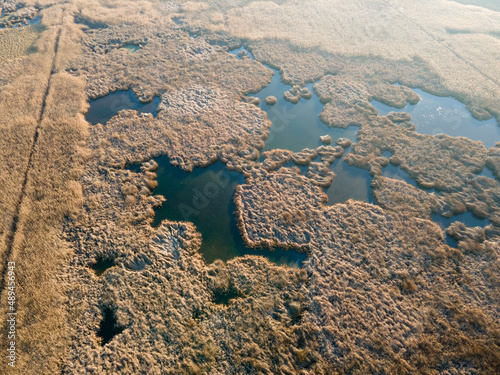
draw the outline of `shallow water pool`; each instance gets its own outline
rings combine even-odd
[[[156,117],[156,109],[160,102],[160,97],[155,97],[150,103],[142,103],[131,89],[126,91],[118,91],[107,95],[98,99],[90,101],[90,109],[86,115],[86,119],[90,124],[94,125],[98,123],[104,124],[112,118],[117,115],[119,111],[127,109],[135,110],[141,113],[151,113]]]
[[[453,98],[449,97],[441,97],[430,94],[418,89],[413,89],[422,99],[415,105],[407,104],[403,109],[396,109],[374,100],[370,103],[376,108],[380,115],[387,115],[390,111],[407,112],[412,116],[411,122],[416,126],[417,133],[433,135],[442,133],[455,137],[460,136],[483,142],[487,148],[494,146],[496,142],[500,141],[500,127],[494,118],[486,121],[481,121],[474,119],[464,104]]]
[[[137,44],[127,44],[122,47],[123,48],[131,52],[132,53],[134,53],[140,49],[141,49],[141,46]]]
[[[157,227],[163,219],[178,221],[188,221],[194,223],[202,236],[202,245],[200,251],[208,264],[217,259],[226,261],[235,257],[247,254],[265,256],[271,261],[278,264],[285,264],[292,267],[299,267],[307,255],[291,250],[250,249],[244,243],[238,229],[234,213],[236,209],[233,201],[235,190],[237,185],[244,183],[244,177],[239,173],[227,170],[224,164],[218,162],[206,168],[196,168],[191,172],[186,172],[171,165],[167,157],[161,157],[157,159],[159,166],[156,172],[158,176],[158,185],[153,194],[161,194],[167,199],[161,207],[157,209],[153,225]]]

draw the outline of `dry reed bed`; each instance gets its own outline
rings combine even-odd
[[[412,217],[417,217],[430,220],[433,213],[437,211],[441,198],[432,193],[428,193],[403,181],[382,177],[376,177],[371,184],[372,189],[372,193],[377,204],[388,210],[397,212]]]
[[[312,221],[317,210],[326,202],[327,198],[320,188],[313,185],[305,176],[293,176],[277,172],[261,178],[255,178],[237,187],[235,202],[237,209],[238,224],[244,240],[251,247],[263,246],[268,247],[283,247],[296,248],[303,251],[308,250],[312,235],[311,229],[307,224]]]
[[[190,86],[195,82],[200,85],[221,87],[235,95],[257,92],[269,83],[272,72],[261,64],[247,59],[238,61],[234,56],[225,53],[222,47],[210,45],[201,38],[191,39],[186,32],[169,28],[165,26],[159,30],[157,26],[136,28],[129,26],[116,26],[103,29],[89,30],[83,42],[86,47],[84,57],[71,67],[87,78],[89,98],[94,99],[104,96],[111,92],[131,88],[142,101],[149,101],[155,96],[161,96],[166,90],[181,89],[187,82]],[[119,47],[130,43],[144,46],[133,54]]]
[[[241,229],[247,241],[254,245],[304,247],[303,233],[307,233],[307,244],[309,259],[305,266],[311,276],[305,303],[307,312],[301,322],[311,324],[319,333],[317,338],[323,358],[332,364],[333,368],[355,373],[364,373],[386,371],[390,373],[426,373],[438,367],[451,371],[471,371],[478,370],[493,374],[500,366],[500,353],[495,342],[498,332],[498,273],[493,270],[499,260],[497,236],[490,232],[486,241],[485,231],[480,229],[456,228],[452,235],[460,240],[459,251],[442,244],[443,233],[435,223],[415,217],[411,213],[428,215],[433,207],[414,206],[411,201],[401,200],[397,211],[391,213],[373,205],[349,201],[344,205],[324,206],[321,202],[322,193],[304,178],[298,185],[297,178],[272,172],[266,179],[252,179],[238,188],[236,198]],[[390,179],[379,179],[379,181],[394,184]],[[459,370],[467,360],[466,370]],[[390,336],[391,346],[386,344]],[[410,190],[410,185],[401,187]],[[415,192],[418,198],[423,193]]]
[[[443,245],[443,232],[432,222],[411,216],[411,212],[428,214],[428,208],[398,206],[408,214],[392,213],[375,206],[352,202],[327,208],[320,203],[325,196],[310,178],[299,176],[296,169],[283,167],[291,159],[307,165],[320,153],[315,149],[293,154],[284,150],[268,153],[263,164],[256,163],[255,147],[222,148],[217,156],[231,168],[243,171],[249,183],[240,187],[240,224],[254,243],[303,247],[305,236],[310,256],[302,271],[278,267],[254,256],[206,266],[197,252],[201,239],[191,224],[163,222],[156,231],[149,226],[153,209],[162,199],[151,195],[150,162],[138,174],[122,169],[126,161],[143,161],[167,151],[176,132],[202,130],[196,121],[186,130],[176,129],[165,119],[125,111],[103,126],[92,127],[89,146],[94,151],[82,180],[86,208],[66,229],[77,255],[72,260],[73,289],[69,297],[75,335],[63,373],[105,372],[136,373],[142,371],[176,373],[320,373],[353,372],[425,373],[442,369],[456,371],[479,369],[493,373],[498,367],[498,298],[497,277],[498,252],[493,241],[478,242],[480,234],[471,239],[467,228],[457,228],[453,234],[468,244],[456,250]],[[93,51],[75,74],[88,75],[90,92],[95,98],[115,89],[132,87],[144,100],[167,89],[164,103],[187,104],[187,117],[202,119],[201,110],[186,100],[192,92],[193,75],[187,70],[184,83],[179,83],[174,66],[172,78],[148,75],[134,68],[112,81],[107,69],[122,60],[133,67],[150,60],[146,46],[131,56],[112,48],[101,57],[106,63],[93,65],[99,59]],[[200,41],[190,41],[175,30],[178,55],[198,68],[205,63],[226,72],[226,57]],[[372,74],[394,83],[399,75],[409,78],[417,71],[423,75],[414,79],[440,89],[436,77],[424,72],[424,63],[404,64],[379,60]],[[479,156],[460,159],[447,155],[454,168],[465,175],[484,166],[487,152],[477,145],[460,139],[461,156],[477,150]],[[216,76],[203,75],[201,88],[210,104],[213,92],[219,90],[236,99],[251,90],[251,84],[236,85],[234,91]],[[373,78],[367,83],[357,77],[351,78],[400,106],[415,96],[405,89],[393,89]],[[96,335],[104,308],[112,308],[117,324],[125,329],[102,348]],[[113,258],[116,265],[97,278],[88,267],[101,257]],[[188,154],[179,165],[202,165],[214,160],[203,154]],[[407,124],[395,125],[389,120],[377,119],[376,126],[407,129],[399,132],[414,141]],[[375,168],[389,162],[370,144],[370,160]],[[314,65],[285,55],[286,64],[300,71]],[[230,79],[234,82],[247,82],[255,71],[246,68]],[[215,110],[210,123],[223,124],[234,116]],[[200,27],[217,18],[209,12],[195,20]],[[346,59],[363,72],[370,59]],[[329,69],[306,74],[304,82],[333,71]],[[185,142],[184,147],[172,148],[182,156],[191,146]],[[201,4],[190,4],[184,9],[207,9]],[[184,55],[195,46],[200,57]],[[95,31],[94,40],[100,40],[103,31]],[[231,64],[256,64],[247,60],[242,63],[232,59]],[[243,125],[252,118],[247,115],[238,122]],[[229,297],[225,304],[217,298],[221,294]],[[285,47],[279,46],[273,56],[279,56]],[[247,111],[259,116],[259,111],[242,106]],[[225,134],[213,138],[225,143]],[[432,137],[434,144],[447,141]],[[265,40],[268,51],[275,45]],[[376,132],[367,125],[366,133]],[[475,246],[486,251],[471,251]],[[366,95],[358,103],[367,103]],[[427,145],[439,157],[444,156]],[[389,337],[394,345],[385,345]]]
[[[238,102],[231,94],[220,89],[194,85],[182,90],[170,92],[163,95],[159,108],[160,112],[156,118],[149,114],[138,115],[135,111],[123,111],[105,124],[95,126],[94,135],[91,140],[97,147],[104,164],[123,167],[127,164],[136,163],[148,158],[160,155],[168,155],[171,163],[189,172],[196,166],[206,166],[217,160],[221,154],[237,154],[246,153],[257,156],[259,149],[263,147],[270,125],[264,112],[249,104]]]
[[[469,211],[481,218],[487,218],[495,225],[500,225],[500,210],[499,203],[500,189],[496,180],[476,175],[481,172],[487,163],[495,171],[495,147],[488,151],[481,142],[474,141],[461,137],[456,138],[443,135],[432,136],[419,134],[414,131],[411,123],[406,122],[394,123],[386,117],[378,117],[367,126],[363,126],[358,133],[358,143],[353,146],[353,152],[346,157],[347,163],[369,170],[372,175],[380,175],[383,167],[389,161],[380,155],[385,151],[389,151],[393,154],[388,160],[393,164],[398,166],[408,173],[423,189],[435,188],[439,196],[440,202],[435,211],[447,217]]]
[[[451,89],[443,83],[443,78],[435,71],[435,66],[420,58],[404,59],[392,59],[382,55],[378,56],[372,55],[347,56],[342,54],[330,53],[311,47],[298,46],[290,42],[271,38],[262,40],[249,40],[247,44],[257,60],[263,62],[281,70],[283,79],[285,83],[302,85],[309,82],[315,82],[327,75],[342,75],[346,77],[346,85],[351,80],[366,87],[373,86],[376,91],[372,94],[377,94],[379,84],[383,84],[382,91],[386,91],[387,83],[398,83],[411,87],[420,88],[428,92],[442,96],[452,96],[465,103],[475,118],[482,119],[489,119],[493,115],[498,117],[498,109],[494,100],[491,100],[491,94],[478,92],[477,89],[464,92]],[[485,100],[483,93],[487,94],[490,99]]]
[[[401,108],[405,107],[407,103],[416,104],[420,99],[417,94],[405,86],[395,86],[380,80],[366,80],[366,78],[356,77],[352,77],[348,75],[327,75],[314,84],[314,90],[320,98],[321,103],[326,103],[320,115],[321,120],[329,126],[343,128],[350,126],[360,126],[368,124],[376,118],[377,112],[369,102],[374,99],[387,105],[394,107]]]
[[[268,153],[263,163],[254,162],[269,124],[261,110],[239,102],[240,97],[266,85],[271,72],[258,63],[247,59],[240,61],[204,41],[190,39],[185,32],[170,29],[174,22],[157,20],[152,3],[110,2],[105,6],[75,2],[83,18],[96,25],[111,16],[110,23],[134,22],[137,7],[144,5],[145,17],[137,21],[145,26],[130,25],[90,31],[83,38],[83,56],[76,62],[79,52],[73,37],[81,36],[71,20],[65,18],[58,57],[39,138],[28,175],[13,256],[19,262],[20,304],[27,307],[20,316],[23,337],[19,373],[150,373],[193,374],[213,373],[314,374],[385,372],[392,373],[473,372],[498,373],[500,362],[498,346],[498,231],[493,225],[482,230],[453,226],[448,232],[460,241],[458,250],[443,245],[443,233],[436,224],[410,215],[429,213],[417,203],[390,208],[405,211],[405,215],[354,201],[325,208],[321,185],[328,173],[324,167],[342,154],[340,149],[326,146],[293,154],[284,150]],[[240,225],[250,242],[308,248],[309,256],[302,270],[276,266],[261,257],[247,257],[205,265],[198,251],[202,241],[193,224],[164,222],[156,230],[150,226],[154,209],[163,201],[150,190],[155,186],[154,163],[148,159],[164,153],[185,169],[208,164],[217,158],[245,174],[249,181],[238,189]],[[386,118],[363,124],[364,135],[352,156],[376,173],[389,159],[379,157],[386,144],[399,144],[401,140],[424,148],[465,177],[485,166],[487,151],[471,141],[434,137],[417,137],[406,122],[396,125]],[[89,127],[89,143],[85,143],[87,129],[81,113],[86,109],[83,78],[87,78],[87,93],[94,98],[118,89],[132,88],[143,100],[162,94],[163,107],[157,118],[125,110],[105,125]],[[415,97],[409,90],[391,88],[384,80],[425,71],[423,63],[402,64],[378,60],[367,82],[354,74],[346,75],[347,92],[354,92],[352,83],[399,106]],[[391,160],[434,182],[439,171],[435,159],[427,158],[420,165],[409,145]],[[224,30],[224,20],[205,3],[187,3],[166,8],[203,14],[193,21],[203,30],[209,22]],[[284,52],[288,74],[302,74],[306,81],[333,71],[311,69],[312,64]],[[119,332],[104,346],[96,333],[106,311],[110,311]],[[495,189],[487,179],[453,185],[454,191],[473,189],[476,198],[481,191]],[[389,181],[387,194],[395,194],[399,188],[420,200],[419,191]],[[298,176],[297,168],[284,167],[289,160],[310,166],[311,177]],[[263,41],[262,49],[273,50],[274,59],[290,45]],[[106,258],[115,264],[99,277],[90,268]],[[131,41],[145,44],[134,55],[117,47]],[[364,73],[371,58],[344,60]],[[416,79],[440,89],[435,75],[425,73]],[[48,8],[55,13],[46,25],[57,27],[63,7]],[[139,174],[122,168],[127,162],[145,162]],[[206,108],[194,104],[202,97],[206,99]],[[348,105],[366,102],[365,92],[359,101],[351,100]],[[64,240],[60,236],[60,225],[65,217]],[[490,150],[489,162],[495,163],[495,154]],[[130,69],[117,74],[123,63]],[[453,148],[447,154],[437,146]],[[206,138],[210,147],[199,147]],[[319,154],[322,164],[313,161]]]
[[[2,70],[7,69],[11,69],[6,63],[12,64],[11,60],[24,56],[31,48],[33,44],[38,38],[43,29],[43,27],[39,25],[30,25],[28,26],[14,29],[4,30],[0,30],[0,64],[5,64],[5,67],[2,67]]]
[[[17,334],[16,339],[17,359],[15,368],[8,367],[4,360],[1,369],[2,373],[23,374],[56,373],[63,356],[67,339],[64,290],[65,285],[57,276],[70,247],[60,239],[62,219],[82,203],[78,179],[83,161],[80,150],[84,148],[87,125],[82,116],[86,103],[82,82],[60,71],[66,68],[56,57],[54,49],[59,36],[59,43],[65,44],[66,51],[78,52],[78,30],[72,26],[72,10],[70,4],[48,8],[43,11],[43,25],[47,28],[37,43],[38,52],[22,61],[26,68],[21,75],[12,82],[12,87],[5,87],[2,93],[3,106],[7,107],[4,113],[9,113],[8,105],[17,112],[6,117],[11,130],[2,132],[2,142],[8,142],[9,146],[1,149],[8,149],[12,158],[16,157],[17,168],[7,167],[14,186],[6,186],[10,195],[23,193],[18,202],[10,202],[10,209],[18,207],[16,232],[12,234],[10,261],[16,262],[16,282]],[[7,289],[2,292],[2,312],[5,316],[7,305]],[[1,345],[7,347],[7,334],[2,334]],[[5,323],[1,332],[7,332]],[[35,138],[35,128],[39,134]],[[31,162],[28,167],[28,157]]]
[[[207,266],[198,252],[202,240],[192,224],[164,222],[156,230],[150,227],[152,209],[163,200],[153,195],[148,185],[155,163],[145,162],[139,173],[110,167],[101,161],[96,147],[91,141],[90,145],[94,156],[88,161],[82,182],[85,209],[66,225],[66,237],[76,252],[71,264],[72,289],[68,294],[68,307],[74,329],[72,338],[73,346],[63,367],[63,373],[105,372],[135,373],[147,370],[175,374],[257,371],[268,373],[298,371],[305,363],[309,364],[311,373],[329,373],[328,366],[321,357],[313,341],[304,345],[302,336],[313,337],[314,327],[300,325],[307,274],[302,270],[278,267],[259,257],[238,258],[225,264],[219,261]],[[103,311],[108,306],[115,312],[116,323],[125,329],[102,348],[97,334]],[[98,259],[114,259],[115,265],[98,278],[89,267]],[[218,301],[217,295],[232,296],[225,304]],[[91,140],[98,127],[91,127]],[[271,336],[275,344],[265,345]]]
[[[410,85],[432,90],[436,81],[443,94],[460,98],[473,109],[477,109],[477,117],[488,115],[484,109],[497,116],[500,112],[496,98],[499,87],[496,40],[489,35],[497,32],[500,24],[495,12],[484,9],[467,7],[443,0],[435,1],[427,0],[417,6],[409,0],[401,2],[379,0],[366,4],[360,0],[347,3],[337,3],[333,7],[328,0],[320,0],[312,7],[296,2],[268,3],[250,2],[240,7],[206,5],[204,11],[185,9],[184,23],[198,28],[202,27],[212,31],[226,32],[234,36],[249,40],[250,44],[267,39],[281,40],[303,50],[311,49],[322,50],[319,60],[314,54],[309,56],[310,65],[316,60],[321,67],[322,56],[343,56],[344,61],[356,62],[359,58],[369,60],[386,60],[393,63],[399,61],[405,71],[414,64],[428,67],[428,71],[418,71],[413,80],[419,80],[423,85]],[[286,59],[287,66],[296,65],[300,70],[302,65],[294,56]],[[448,32],[449,28],[469,30],[469,33],[453,34]],[[322,67],[310,69],[316,72],[316,78],[320,78]],[[280,53],[270,48],[270,53],[277,57]],[[405,77],[399,77],[397,81],[407,84]],[[398,74],[399,68],[392,72],[385,70],[389,74]],[[325,67],[328,71],[332,65],[330,60]],[[384,13],[384,17],[373,16]],[[377,70],[376,63],[371,72]],[[424,77],[431,77],[428,83]],[[432,10],[432,17],[427,10]]]
[[[152,209],[163,199],[151,196],[152,163],[145,164],[141,174],[121,169],[126,162],[146,160],[159,154],[168,154],[175,163],[187,169],[213,161],[211,146],[198,149],[200,139],[221,149],[214,156],[254,158],[257,154],[256,146],[261,147],[269,125],[264,113],[251,105],[238,102],[240,93],[248,89],[240,86],[236,96],[220,86],[219,78],[207,85],[192,85],[186,80],[186,88],[168,92],[162,98],[161,111],[156,119],[147,115],[139,116],[132,111],[124,111],[104,125],[90,127],[89,144],[93,154],[82,180],[85,209],[68,224],[66,233],[76,252],[72,262],[73,289],[69,294],[69,307],[75,329],[72,338],[74,345],[63,368],[65,374],[92,371],[135,373],[146,370],[173,373],[198,373],[218,371],[274,370],[282,367],[294,372],[305,358],[301,350],[290,352],[290,343],[300,346],[299,333],[288,325],[301,309],[299,289],[307,279],[302,271],[273,266],[264,259],[253,257],[231,261],[227,266],[219,261],[206,267],[197,251],[200,245],[200,237],[190,223],[163,223],[157,231],[150,227]],[[126,329],[103,348],[96,333],[106,305],[114,310],[118,324]],[[243,299],[226,313],[226,308],[213,302],[217,293],[231,292],[234,288]],[[99,279],[87,268],[101,258],[114,258],[115,265]],[[262,335],[263,330],[274,333],[279,346],[264,347],[269,336]],[[232,81],[249,82],[246,69],[240,69]],[[201,99],[206,107],[200,107],[194,99]],[[272,313],[274,317],[263,326],[267,316]],[[318,353],[314,362],[322,362]],[[258,312],[248,313],[261,305]],[[277,357],[277,363],[269,365]],[[192,126],[185,126],[187,120]]]
[[[0,160],[5,172],[0,177],[0,185],[2,189],[2,195],[0,199],[0,205],[2,213],[0,231],[0,247],[3,261],[5,261],[7,242],[11,234],[13,219],[20,200],[20,196],[36,129],[38,125],[43,101],[47,86],[53,55],[53,43],[56,35],[54,30],[48,30],[37,43],[38,53],[13,62],[17,67],[17,74],[2,89],[0,97],[0,125],[2,129],[0,152]]]
[[[420,186],[427,188],[435,188],[439,190],[450,191],[463,184],[463,180],[476,173],[480,173],[486,164],[487,151],[482,142],[474,141],[461,137],[452,137],[445,135],[438,135],[434,136],[416,133],[407,123],[394,123],[386,117],[378,117],[367,126],[363,126],[358,133],[358,141],[353,147],[353,152],[346,158],[349,163],[369,170],[372,175],[379,175],[383,164],[387,162],[387,158],[380,157],[383,151],[389,151],[393,154],[390,159],[391,163],[398,165],[417,181]]]

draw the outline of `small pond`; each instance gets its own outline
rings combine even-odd
[[[127,44],[122,47],[123,48],[129,51],[129,52],[134,53],[140,49],[141,49],[141,46],[138,44]]]
[[[196,168],[191,172],[186,172],[176,167],[172,166],[167,157],[161,157],[157,159],[159,166],[156,172],[158,176],[158,185],[153,194],[161,194],[167,199],[161,207],[157,209],[153,225],[157,226],[164,219],[175,221],[189,221],[195,224],[203,239],[200,251],[207,262],[211,263],[217,259],[227,260],[248,254],[264,256],[278,264],[286,264],[293,267],[299,267],[307,255],[291,250],[250,249],[244,243],[238,229],[234,213],[236,209],[233,201],[235,190],[237,185],[244,183],[244,176],[238,173],[228,171],[223,163],[218,162],[206,168]]]
[[[441,97],[430,94],[418,89],[412,89],[422,98],[416,105],[407,104],[403,109],[396,109],[374,100],[370,103],[376,108],[380,115],[387,115],[390,111],[407,112],[412,116],[411,122],[416,126],[417,133],[433,135],[442,133],[455,137],[460,136],[483,142],[487,148],[494,146],[496,142],[500,141],[500,127],[494,118],[486,121],[481,121],[474,119],[463,103],[451,97]]]
[[[38,24],[42,21],[40,16],[33,17],[32,19],[26,19],[26,23],[22,22],[16,22],[11,25],[13,26],[8,26],[5,24],[8,20],[12,22],[12,17],[10,14],[6,14],[8,15],[0,16],[0,30],[3,29],[16,28],[31,25]]]
[[[90,101],[90,109],[86,115],[86,119],[90,124],[94,125],[98,123],[104,124],[117,114],[122,110],[129,109],[138,111],[140,113],[151,113],[156,117],[156,109],[160,102],[160,97],[155,97],[150,103],[142,103],[131,89],[126,91],[118,91],[107,95],[98,99]]]

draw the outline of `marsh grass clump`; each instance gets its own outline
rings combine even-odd
[[[410,122],[411,120],[411,116],[409,113],[403,112],[396,112],[392,111],[387,114],[387,116],[391,121],[395,123],[406,122]]]
[[[301,151],[296,153],[294,153],[291,157],[291,159],[295,164],[304,166],[310,164],[313,159],[315,159],[318,155],[318,150],[316,149],[305,149]]]
[[[401,286],[402,291],[405,293],[413,293],[417,291],[417,287],[413,280],[409,279],[411,278],[406,278],[406,279],[402,281]]]
[[[19,27],[22,26],[27,25],[32,22],[39,21],[39,17],[37,17],[39,10],[36,8],[29,6],[24,7],[21,3],[7,1],[0,3],[0,29],[5,28]]]
[[[306,87],[301,87],[299,91],[301,98],[303,98],[307,100],[312,98],[312,92]]]
[[[430,219],[433,213],[437,210],[439,206],[444,204],[441,198],[432,193],[426,192],[403,181],[382,177],[373,178],[371,185],[372,189],[372,193],[376,202],[381,206],[388,210],[399,212],[404,215]]]
[[[144,270],[147,266],[152,264],[152,262],[148,256],[144,254],[139,254],[129,261],[124,264],[127,270],[138,272]]]
[[[400,167],[417,181],[418,185],[424,189],[434,189],[444,192],[460,191],[476,181],[470,181],[470,174],[479,173],[485,166],[487,155],[487,151],[483,143],[462,137],[455,138],[443,134],[433,135],[419,134],[415,132],[401,127],[391,121],[386,117],[378,117],[368,126],[362,127],[358,133],[358,141],[353,147],[353,151],[346,156],[346,161],[351,165],[367,169],[373,176],[381,174],[383,166],[379,157],[385,150],[392,150],[391,162],[393,164],[395,156],[400,162]],[[485,215],[485,208],[478,202],[474,202],[474,204],[470,203],[471,209],[475,209],[478,215]]]
[[[338,140],[337,138],[336,144],[340,146],[345,149],[351,146],[352,141],[350,139],[344,138],[339,138]]]
[[[300,91],[300,87],[296,86],[294,86],[294,87],[284,93],[284,99],[294,104],[296,104],[300,101],[301,95]]]
[[[277,98],[274,96],[269,96],[265,98],[265,103],[268,105],[275,105],[277,102]]]
[[[260,99],[256,97],[248,96],[244,96],[243,99],[244,102],[250,104],[252,104],[256,106],[259,106],[260,102]]]
[[[329,135],[322,135],[324,136],[320,136],[320,141],[323,143],[328,145],[329,144],[332,142],[331,136]]]

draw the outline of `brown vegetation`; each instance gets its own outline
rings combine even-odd
[[[195,85],[182,90],[172,91],[162,96],[162,101],[158,107],[159,115],[155,118],[150,114],[139,114],[131,110],[122,111],[104,125],[97,124],[90,141],[95,145],[103,163],[119,167],[135,163],[160,155],[168,155],[172,164],[189,171],[196,166],[206,166],[225,155],[248,153],[256,157],[266,138],[270,124],[264,113],[253,105],[236,101],[229,93],[217,88]],[[233,125],[239,123],[238,128]]]
[[[25,55],[29,51],[32,49],[33,44],[40,35],[43,27],[39,25],[29,25],[29,26],[6,30],[0,30],[0,65],[3,65],[7,62]],[[2,70],[7,69],[13,69],[5,64],[5,67],[2,66]]]
[[[67,215],[71,215],[82,203],[81,190],[78,181],[81,175],[87,126],[82,115],[87,105],[83,90],[84,83],[61,71],[67,67],[57,57],[60,43],[65,43],[65,51],[78,51],[78,46],[71,43],[78,31],[71,26],[71,11],[69,6],[55,6],[42,12],[47,29],[37,42],[37,52],[20,62],[26,69],[2,90],[3,115],[16,110],[16,115],[7,115],[6,120],[16,118],[15,122],[5,122],[11,128],[3,133],[1,141],[9,143],[1,148],[10,154],[8,158],[2,157],[3,168],[7,168],[12,185],[3,186],[6,194],[10,196],[9,202],[2,199],[2,205],[7,203],[4,218],[15,223],[3,232],[2,250],[3,262],[8,260],[16,263],[16,334],[17,361],[14,370],[2,362],[2,372],[25,374],[34,373],[54,373],[62,359],[68,337],[64,301],[64,286],[56,278],[68,257],[69,247],[60,237],[62,219]],[[2,312],[5,316],[7,305],[7,288],[2,293]],[[2,328],[1,345],[8,347],[5,322]]]
[[[266,104],[271,105],[272,105],[276,104],[277,100],[276,97],[272,96],[268,96],[270,97],[266,97],[265,100]]]
[[[494,317],[497,312],[498,286],[490,276],[492,263],[498,262],[498,252],[474,253],[466,247],[463,254],[442,244],[443,232],[433,223],[395,212],[390,214],[374,206],[353,202],[327,207],[317,204],[319,198],[304,193],[307,180],[296,186],[295,180],[272,173],[267,181],[255,180],[238,188],[237,200],[241,229],[254,246],[279,241],[288,245],[301,246],[298,234],[307,232],[309,260],[306,268],[313,273],[309,287],[307,313],[302,320],[322,329],[318,339],[322,348],[322,356],[339,368],[358,373],[380,372],[409,373],[435,371],[439,368],[457,369],[467,360],[467,371],[483,371],[493,374],[498,365],[498,346],[494,343],[498,330],[498,323]],[[485,312],[480,324],[474,320],[468,328],[462,328],[463,315],[450,314],[440,309],[444,301],[451,301],[447,309],[459,309],[464,306],[472,311],[481,307]],[[306,213],[304,220],[297,227],[288,220],[295,209]],[[468,292],[472,278],[477,284],[473,293]],[[296,199],[283,199],[279,192],[287,192],[286,196]],[[277,185],[270,189],[266,184],[272,182]],[[403,203],[399,211],[408,210]],[[387,345],[388,336],[391,344]]]
[[[131,89],[143,101],[151,101],[154,96],[161,96],[166,90],[183,89],[186,85],[191,86],[195,83],[201,86],[205,86],[222,88],[233,96],[257,92],[269,82],[273,72],[259,63],[248,59],[238,60],[226,52],[224,48],[207,43],[203,38],[190,38],[187,32],[164,27],[159,31],[157,26],[146,26],[142,27],[121,25],[102,29],[88,30],[83,41],[85,48],[83,58],[73,62],[73,68],[77,74],[85,77],[87,81],[87,91],[90,98],[95,99],[114,91]],[[132,54],[120,47],[127,44],[143,44],[141,49]]]
[[[439,204],[440,198],[432,193],[428,193],[405,182],[393,179],[381,177],[378,177],[372,181],[372,193],[377,204],[386,209],[397,212],[403,215],[413,216],[431,220],[431,215],[436,211]]]
[[[11,66],[0,74],[0,166],[7,172],[0,175],[0,249],[3,268],[7,260],[16,262],[18,317],[18,360],[13,374],[144,373],[193,374],[219,373],[284,374],[381,373],[498,373],[500,364],[499,333],[499,183],[476,175],[486,164],[498,175],[498,147],[487,150],[481,144],[461,138],[418,135],[405,115],[379,117],[369,102],[373,98],[399,108],[419,98],[406,87],[389,85],[395,81],[443,94],[458,92],[478,117],[498,112],[495,103],[463,85],[436,71],[420,60],[390,59],[356,56],[289,43],[312,40],[301,17],[292,23],[306,39],[294,32],[282,39],[270,40],[253,34],[248,43],[255,57],[282,70],[285,82],[296,84],[292,97],[308,98],[304,83],[318,81],[313,87],[326,105],[321,118],[331,126],[361,125],[358,140],[346,160],[377,175],[389,161],[381,152],[392,151],[391,162],[408,172],[423,187],[436,187],[436,195],[401,182],[379,177],[374,180],[374,196],[381,207],[352,201],[327,207],[323,188],[335,178],[329,167],[351,145],[348,140],[301,151],[276,150],[263,152],[264,161],[257,161],[270,124],[262,110],[240,100],[267,85],[273,72],[255,60],[235,58],[225,51],[242,43],[223,30],[235,32],[234,19],[249,6],[260,12],[268,12],[250,1],[218,2],[218,10],[204,2],[162,3],[127,1],[76,1],[57,6],[46,0],[39,36],[31,55],[25,55],[30,31],[24,27],[15,61],[0,48],[0,65],[6,58]],[[199,252],[202,239],[192,223],[163,221],[157,229],[150,226],[155,210],[166,198],[152,195],[157,184],[154,157],[166,154],[172,163],[188,171],[218,160],[246,175],[246,183],[238,187],[235,199],[240,230],[248,245],[302,249],[309,255],[301,270],[275,265],[263,257],[251,256],[206,265]],[[89,99],[130,88],[144,102],[161,96],[158,117],[124,110],[105,124],[88,127],[83,116]],[[435,211],[447,216],[468,210],[491,221],[484,229],[455,224],[446,230],[459,243],[456,250],[443,244],[444,232],[427,218]],[[289,6],[291,15],[300,4],[266,4],[271,9]],[[142,45],[133,55],[120,48],[129,43]],[[3,289],[0,313],[5,317],[7,292]],[[137,172],[124,168],[130,163],[143,163]],[[307,176],[290,163],[308,166]],[[6,348],[5,321],[0,345]],[[3,361],[0,373],[13,373]],[[285,22],[279,32],[291,30]],[[197,39],[187,35],[196,28]],[[244,26],[252,17],[239,20]]]

